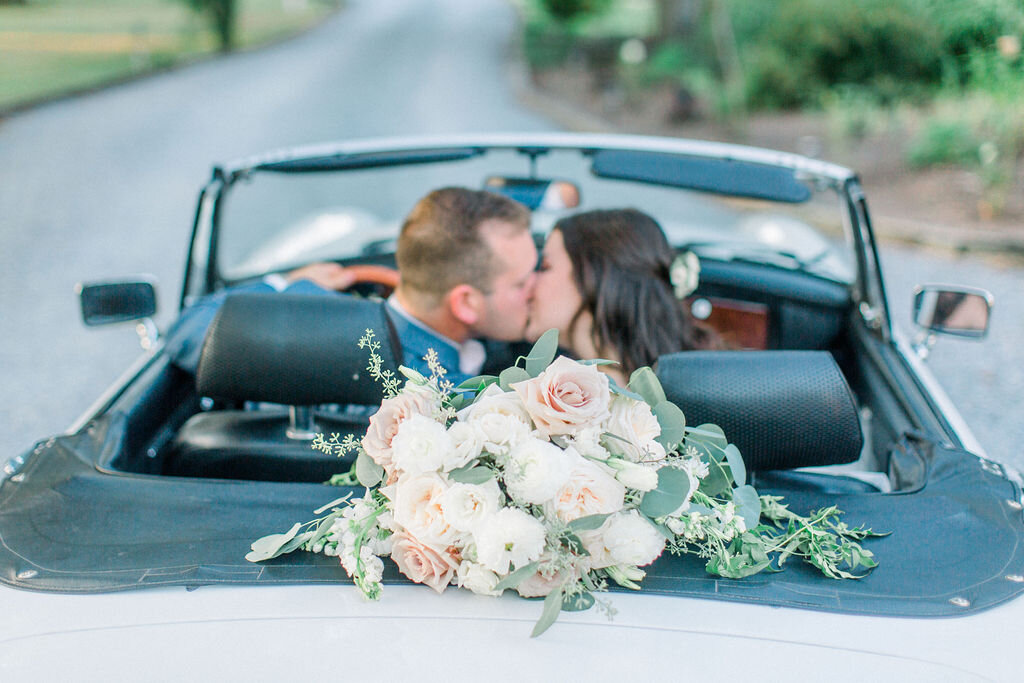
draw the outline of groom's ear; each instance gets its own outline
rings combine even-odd
[[[484,296],[479,290],[468,284],[455,285],[446,296],[446,303],[450,313],[455,319],[468,326],[474,326],[479,320],[483,311],[484,301]]]

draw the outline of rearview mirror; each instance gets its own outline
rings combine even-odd
[[[993,303],[993,297],[989,292],[980,289],[939,285],[925,285],[916,287],[913,306],[913,318],[916,325],[924,331],[967,338],[981,339],[987,335],[991,308]]]
[[[520,202],[532,210],[544,210],[555,211],[571,209],[579,206],[581,197],[579,187],[570,181],[500,176],[491,176],[485,180],[485,189],[501,194]]]

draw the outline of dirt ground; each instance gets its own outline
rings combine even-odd
[[[727,127],[700,116],[680,122],[673,121],[674,97],[668,89],[627,96],[613,92],[604,92],[590,86],[586,75],[567,69],[534,75],[533,84],[540,92],[584,113],[616,132],[666,135],[731,142],[811,155],[855,169],[862,179],[878,232],[884,237],[911,242],[924,242],[959,249],[1021,250],[1024,246],[1024,164],[1018,164],[1016,183],[1007,194],[1002,211],[992,211],[977,174],[958,168],[911,169],[904,161],[910,132],[900,125],[887,126],[885,132],[869,134],[858,140],[845,140],[834,134],[824,113],[778,113],[751,115],[736,127]]]

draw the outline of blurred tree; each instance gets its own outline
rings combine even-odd
[[[184,0],[192,9],[201,14],[206,15],[211,22],[218,38],[219,48],[222,52],[230,52],[234,47],[237,0]]]
[[[543,0],[543,4],[548,13],[557,20],[563,22],[569,22],[587,15],[599,14],[605,11],[610,3],[610,0]]]
[[[657,0],[658,30],[656,39],[660,42],[672,38],[689,38],[697,29],[705,2],[701,0]]]

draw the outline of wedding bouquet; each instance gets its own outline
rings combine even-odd
[[[370,349],[370,373],[385,385],[386,396],[362,440],[317,437],[313,447],[331,453],[358,451],[353,474],[366,491],[361,498],[342,498],[317,511],[328,515],[256,541],[246,559],[262,561],[300,548],[335,556],[366,597],[379,599],[386,555],[406,577],[442,593],[450,584],[492,597],[510,589],[525,597],[545,597],[542,615],[532,634],[539,635],[555,621],[560,611],[588,609],[610,582],[638,590],[647,566],[664,553],[694,553],[705,559],[708,572],[737,579],[765,570],[777,571],[790,555],[801,556],[832,578],[858,578],[854,571],[876,567],[873,555],[857,543],[875,532],[845,526],[834,506],[802,516],[789,511],[779,497],[761,496],[748,484],[741,454],[716,425],[687,426],[682,412],[668,400],[650,368],[639,369],[622,388],[596,367],[608,361],[576,361],[556,356],[557,331],[548,331],[519,364],[495,376],[480,376],[453,388],[434,358],[428,356],[430,378],[402,367],[404,385],[381,365],[372,331],[359,342]]]

